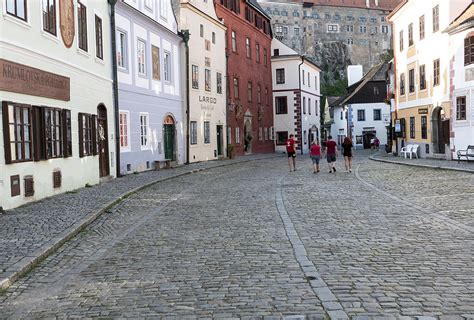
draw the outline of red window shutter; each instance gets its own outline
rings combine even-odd
[[[91,139],[92,147],[92,151],[93,155],[97,155],[98,154],[97,137],[97,115],[92,115],[91,118],[92,119],[91,123],[92,129],[91,127],[92,135]]]
[[[10,164],[12,162],[11,159],[11,149],[10,138],[9,131],[10,133],[9,126],[8,104],[5,100],[2,103],[2,115],[4,143],[5,159],[6,164]]]
[[[84,130],[83,113],[79,113],[78,115],[79,133],[79,155],[80,157],[84,157],[84,135],[83,137]]]

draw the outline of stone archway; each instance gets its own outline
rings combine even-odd
[[[433,152],[439,154],[444,154],[446,149],[445,147],[449,142],[449,119],[444,118],[444,111],[442,107],[438,106],[439,107],[434,108],[432,112],[431,125],[432,123],[432,136]]]

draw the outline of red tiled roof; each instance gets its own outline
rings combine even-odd
[[[305,3],[310,3],[318,5],[335,6],[349,7],[362,8],[367,8],[367,0],[293,0],[294,2]],[[369,0],[369,8],[373,9],[392,10],[396,8],[403,0]],[[378,2],[378,5],[375,4]]]

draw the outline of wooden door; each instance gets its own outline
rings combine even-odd
[[[108,145],[108,139],[107,116],[107,112],[105,106],[101,105],[98,108],[98,136],[97,134],[98,142],[99,168],[100,177],[107,177],[110,173],[109,168]]]

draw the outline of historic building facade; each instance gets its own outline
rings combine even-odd
[[[226,90],[227,86],[226,75],[225,37],[226,28],[217,16],[213,1],[191,0],[181,0],[180,4],[175,6],[178,15],[179,25],[182,32],[189,32],[189,51],[187,60],[189,79],[187,87],[189,91],[189,98],[187,102],[189,107],[189,120],[187,130],[189,149],[188,162],[206,161],[217,159],[226,156]]]
[[[433,157],[445,159],[452,159],[450,135],[451,130],[450,67],[452,60],[449,50],[439,50],[449,47],[449,35],[443,32],[450,24],[454,18],[460,14],[471,1],[467,0],[446,1],[431,0],[427,1],[405,1],[387,17],[393,23],[394,41],[394,56],[395,72],[394,76],[396,80],[395,109],[392,117],[396,140],[395,149],[399,151],[402,146],[412,143],[420,146],[419,152],[421,157]]]
[[[103,178],[115,175],[114,118],[112,92],[112,69],[110,44],[110,30],[109,7],[106,1],[97,2],[69,0],[61,1],[27,1],[14,0],[0,2],[2,13],[0,20],[1,37],[0,42],[0,87],[2,104],[1,115],[2,125],[0,131],[0,206],[7,210],[29,202],[89,185],[97,184]]]
[[[290,134],[295,134],[297,141],[297,149],[303,154],[308,154],[311,142],[320,138],[320,70],[317,65],[301,56],[295,51],[276,39],[272,40],[272,59],[273,89],[274,111],[274,126],[271,131],[275,136],[275,150],[278,152],[286,152],[286,141]],[[267,128],[264,128],[263,133],[264,138],[268,136]],[[259,130],[259,137],[263,134]]]
[[[237,155],[252,153],[266,153],[274,151],[274,144],[268,131],[273,125],[272,84],[271,62],[270,55],[272,36],[270,26],[270,18],[262,9],[255,0],[215,0],[217,16],[224,21],[227,28],[226,39],[226,51],[228,58],[227,73],[228,77],[227,110],[227,145],[232,145]],[[267,131],[266,136],[263,131]]]
[[[345,1],[341,0],[327,1],[314,0],[307,1],[262,0],[258,2],[272,18],[272,24],[274,36],[301,54],[310,57],[323,69],[323,82],[329,82],[345,76],[345,68],[349,65],[363,65],[365,72],[371,67],[381,61],[391,48],[391,27],[386,18],[387,14],[402,0],[359,1]]]
[[[122,174],[141,171],[154,168],[155,162],[166,159],[179,163],[185,163],[185,126],[183,110],[182,72],[181,53],[182,38],[178,34],[177,23],[169,0],[158,1],[154,0],[144,1],[125,0],[117,2],[115,22],[116,26],[116,43],[117,69],[119,88],[119,122],[121,162],[120,169]]]
[[[451,85],[450,89],[451,103],[451,120],[452,124],[451,137],[451,144],[452,158],[457,159],[457,150],[466,150],[467,146],[474,145],[474,21],[472,18],[474,15],[474,3],[471,3],[466,9],[450,26],[446,31],[450,37],[449,42],[450,54],[451,58],[450,65],[450,71]]]

